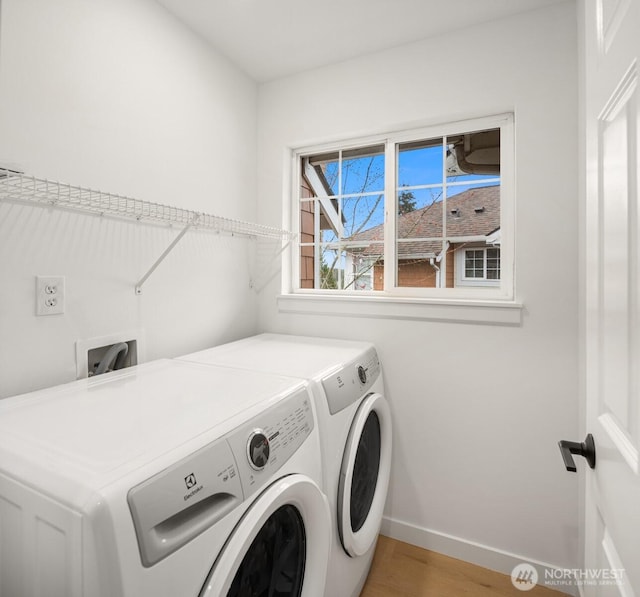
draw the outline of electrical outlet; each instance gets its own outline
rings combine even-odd
[[[48,315],[63,314],[65,310],[65,276],[36,276],[36,313],[38,316],[43,315]]]

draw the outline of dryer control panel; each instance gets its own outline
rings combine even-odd
[[[379,359],[375,348],[371,347],[359,357],[323,379],[322,384],[327,398],[330,414],[335,414],[361,398],[366,394],[378,378],[381,370]]]
[[[298,391],[224,436],[136,486],[128,492],[128,501],[137,537],[142,563],[146,568],[153,565],[213,525],[274,478],[278,470],[299,448],[314,428],[314,418],[307,389]]]

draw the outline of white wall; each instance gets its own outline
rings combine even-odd
[[[2,0],[0,19],[0,164],[19,163],[28,174],[240,219],[255,220],[257,85],[219,56],[152,0]],[[249,241],[191,231],[145,284],[142,297],[134,295],[134,285],[176,236],[178,231],[14,204],[0,204],[0,397],[75,379],[75,341],[141,329],[148,360],[187,352],[253,332],[257,320],[255,292],[249,289]],[[35,317],[35,275],[66,275],[67,309],[63,316]]]
[[[397,128],[512,111],[516,118],[517,251],[516,260],[517,299],[524,303],[522,324],[518,327],[278,313],[276,301],[281,279],[277,279],[260,294],[260,326],[263,330],[372,340],[380,350],[395,421],[395,454],[385,529],[400,537],[479,560],[491,566],[491,555],[524,558],[572,568],[578,564],[577,479],[564,471],[556,441],[578,436],[577,394],[578,206],[577,183],[577,54],[575,5],[568,3],[294,76],[259,87],[258,187],[259,212],[264,222],[280,226],[287,168],[286,148]]]

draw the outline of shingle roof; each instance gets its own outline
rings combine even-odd
[[[500,228],[500,186],[493,186],[473,188],[447,199],[446,229],[448,240],[455,242],[456,237],[486,236]],[[397,216],[398,239],[423,238],[441,238],[443,218],[442,213],[443,203],[439,201],[420,209]],[[441,251],[442,243],[438,240],[417,241],[398,243],[399,258],[435,256]],[[383,241],[384,225],[380,225],[346,239],[354,242],[370,241]],[[381,254],[381,245],[375,244],[358,253],[372,256]]]

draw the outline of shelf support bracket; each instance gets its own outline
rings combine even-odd
[[[186,225],[166,249],[149,269],[145,275],[139,280],[135,286],[135,293],[138,295],[142,294],[142,286],[159,265],[168,255],[193,225],[195,222]]]

